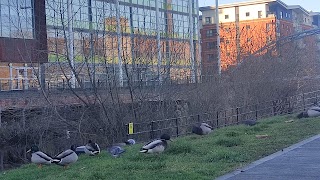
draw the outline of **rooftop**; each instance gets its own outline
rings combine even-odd
[[[219,9],[227,8],[231,7],[242,6],[252,5],[256,4],[271,3],[273,2],[278,3],[286,8],[290,7],[289,6],[280,0],[251,0],[253,1],[237,2],[238,3],[223,4],[219,5]],[[201,7],[199,8],[201,12],[202,11],[213,10],[215,9],[215,6],[204,6],[206,7]]]
[[[308,11],[301,6],[299,5],[291,5],[286,8],[288,9],[295,10],[299,10],[306,14],[309,14],[309,11]]]

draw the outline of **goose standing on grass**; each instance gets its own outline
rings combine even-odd
[[[38,146],[34,145],[27,151],[27,153],[31,152],[32,154],[31,158],[31,162],[38,165],[38,168],[41,168],[43,164],[44,164],[48,165],[52,163],[53,159],[48,155],[44,153],[39,150]]]
[[[209,125],[206,123],[202,123],[194,125],[192,129],[192,133],[199,135],[206,135],[212,132],[213,128]]]
[[[148,143],[143,146],[140,151],[142,153],[160,153],[164,151],[167,147],[168,145],[167,141],[171,141],[170,139],[170,135],[166,134],[162,134],[164,135],[161,135],[160,139],[155,140]]]
[[[317,105],[315,105],[309,108],[308,109],[306,112],[303,112],[298,115],[297,118],[301,119],[301,118],[316,117],[320,116],[320,107]]]
[[[100,153],[100,148],[98,144],[93,142],[90,140],[89,140],[87,144],[85,146],[85,153],[90,155],[92,156],[96,155]]]
[[[54,157],[52,162],[59,165],[64,166],[64,168],[67,168],[68,165],[73,163],[77,161],[78,160],[78,156],[75,151],[76,147],[75,145],[72,145],[70,149],[67,150],[62,152],[55,157]]]

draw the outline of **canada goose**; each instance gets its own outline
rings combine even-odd
[[[171,137],[167,134],[162,134],[164,135],[161,135],[160,139],[157,139],[150,142],[146,144],[141,148],[140,152],[143,153],[160,153],[164,151],[167,147],[168,146],[167,142],[168,140],[171,141],[170,138]]]

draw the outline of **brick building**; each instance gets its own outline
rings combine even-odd
[[[279,0],[259,0],[255,1],[252,1],[220,5],[219,8],[220,39],[221,67],[223,71],[231,65],[235,65],[240,62],[249,55],[256,52],[267,45],[281,38],[310,29],[314,28],[315,25],[319,25],[319,14],[315,13],[311,14],[300,6],[290,6]],[[217,73],[217,42],[215,18],[215,6],[199,7],[202,14],[202,27],[200,31],[201,35],[202,61],[202,69],[203,75],[212,75]],[[316,41],[315,37],[307,37],[307,38],[299,40],[298,44],[302,48],[306,47],[306,44],[312,48],[316,47]],[[279,48],[285,53],[287,48],[290,48],[290,45],[286,44]],[[277,47],[278,51],[271,53],[279,55],[281,52]],[[267,50],[258,53],[263,54],[267,52]]]

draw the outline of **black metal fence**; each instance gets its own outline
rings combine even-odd
[[[151,121],[140,123],[133,123],[133,133],[129,133],[129,124],[126,124],[127,132],[127,138],[133,138],[139,141],[145,141],[159,137],[163,133],[168,133],[175,137],[191,134],[192,125],[193,125],[197,122],[204,122],[209,124],[215,129],[228,126],[236,125],[241,123],[242,121],[251,119],[257,120],[268,117],[281,115],[292,114],[304,111],[309,107],[317,103],[320,96],[320,90],[312,91],[313,92],[304,93],[293,96],[280,99],[249,105],[222,110],[214,112],[205,113],[193,115],[182,117],[172,118],[160,120]]]

